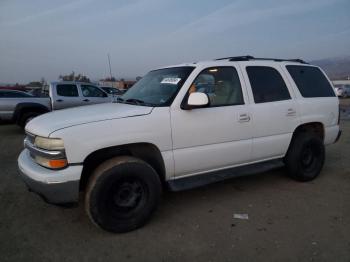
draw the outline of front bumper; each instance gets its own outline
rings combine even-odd
[[[18,159],[19,172],[22,179],[30,190],[40,195],[48,202],[54,204],[61,204],[77,202],[79,197],[79,183],[82,170],[82,165],[72,166],[68,166],[67,168],[60,170],[51,170],[43,167],[34,162],[30,156],[29,151],[25,148],[21,153]]]

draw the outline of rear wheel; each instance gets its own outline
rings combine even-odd
[[[89,180],[85,198],[85,207],[86,211],[93,223],[94,223],[105,230],[118,233],[127,232],[139,228],[147,222],[158,205],[161,193],[161,183],[158,175],[154,169],[147,163],[139,159],[132,157],[125,156],[123,157],[118,157],[108,160],[100,165],[94,172]]]
[[[324,164],[325,158],[325,150],[323,142],[316,134],[301,132],[294,137],[291,144],[286,156],[285,161],[288,172],[291,177],[299,181],[308,181],[312,180],[318,176]]]

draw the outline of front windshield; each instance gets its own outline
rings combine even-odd
[[[170,68],[155,70],[150,72],[146,75],[140,80],[131,87],[127,92],[118,99],[119,102],[124,103],[129,103],[147,106],[152,106],[156,107],[163,106],[169,106],[172,102],[178,92],[192,71],[193,71],[194,67],[173,67],[175,68]]]

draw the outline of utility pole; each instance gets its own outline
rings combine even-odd
[[[112,81],[112,72],[111,67],[110,56],[108,52],[107,56],[108,55],[109,68],[110,74],[110,78]]]

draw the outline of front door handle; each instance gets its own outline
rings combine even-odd
[[[63,100],[62,99],[58,99],[58,100],[55,101],[57,102],[63,102]]]
[[[285,115],[290,116],[296,116],[296,110],[292,108],[290,108],[287,110],[287,114]]]
[[[85,99],[81,101],[87,102],[91,101],[89,99]]]
[[[249,122],[250,120],[250,116],[247,114],[240,114],[239,117],[239,122]]]

